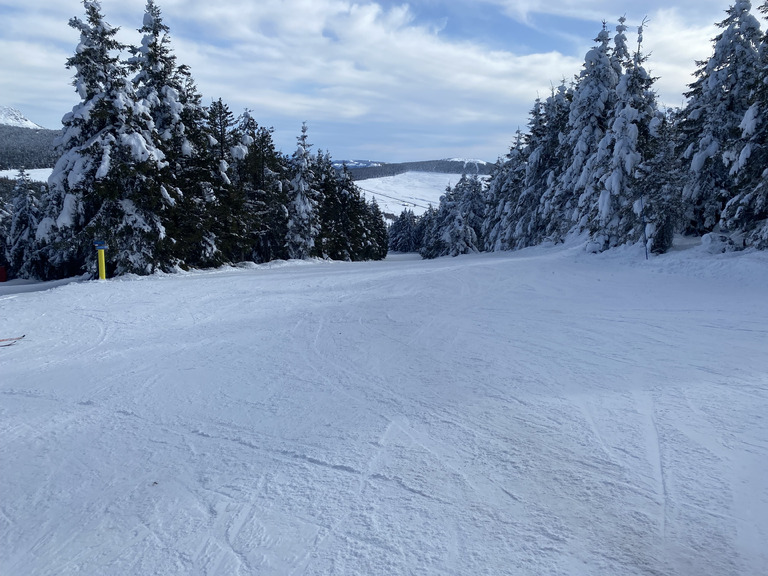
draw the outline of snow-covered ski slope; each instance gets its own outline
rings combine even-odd
[[[362,180],[355,183],[363,192],[368,200],[375,198],[382,212],[397,216],[405,209],[410,209],[414,214],[419,215],[423,214],[429,206],[438,207],[440,198],[445,193],[448,186],[454,186],[462,175],[427,172],[407,172],[393,176]]]
[[[378,263],[296,263],[58,286],[0,285],[0,337],[26,335],[26,339],[0,352],[0,572],[4,575],[473,575],[764,575],[768,566],[768,436],[768,254],[708,255],[696,247],[645,262],[635,248],[588,256],[579,245],[425,261],[399,255]]]

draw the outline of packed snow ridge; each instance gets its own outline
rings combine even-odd
[[[0,105],[0,125],[5,125],[17,127],[36,129],[44,129],[43,127],[28,120],[19,110],[4,105]]]

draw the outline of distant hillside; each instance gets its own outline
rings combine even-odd
[[[479,160],[448,159],[428,161],[397,163],[385,163],[357,168],[349,166],[352,179],[356,181],[402,174],[409,172],[427,172],[449,174],[470,174],[489,175],[495,165]]]
[[[21,111],[4,105],[0,105],[0,125],[5,125],[25,128],[38,129],[42,129],[43,127],[31,121],[25,117]]]
[[[38,128],[34,129],[0,124],[0,170],[13,169],[23,167],[27,169],[42,168],[50,168],[55,164],[57,157],[53,149],[53,141],[60,131]]]

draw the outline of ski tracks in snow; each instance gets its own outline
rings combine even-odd
[[[306,576],[332,574],[456,576],[468,574],[589,574],[593,576],[755,575],[768,564],[763,542],[768,541],[768,442],[765,435],[768,394],[763,339],[762,292],[723,306],[739,287],[700,286],[682,276],[654,277],[639,267],[575,262],[571,254],[543,258],[501,254],[423,262],[318,265],[83,284],[2,300],[4,318],[29,334],[23,346],[5,349],[0,387],[0,489],[0,554],[4,569],[36,576],[74,573],[113,574]]]

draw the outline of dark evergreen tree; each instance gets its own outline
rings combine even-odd
[[[691,162],[683,191],[686,210],[685,233],[702,234],[712,231],[718,226],[723,208],[736,194],[736,187],[730,164],[735,160],[731,152],[742,133],[740,126],[749,107],[749,96],[756,84],[756,72],[759,68],[758,48],[760,37],[759,23],[751,13],[751,3],[747,0],[738,0],[728,9],[726,19],[717,25],[723,31],[714,38],[714,52],[708,60],[699,62],[694,81],[686,95],[688,102],[682,114],[680,151]]]
[[[742,137],[732,154],[732,168],[730,174],[736,178],[736,194],[727,203],[722,216],[728,230],[741,234],[743,245],[756,247],[760,249],[768,249],[768,175],[765,170],[768,165],[768,31],[762,35],[759,46],[759,61],[754,84],[750,93],[750,106],[745,113],[740,126]],[[762,13],[768,15],[768,0],[758,8]]]
[[[431,259],[447,254],[447,244],[441,233],[441,223],[439,211],[430,205],[428,209],[420,220],[422,236],[421,247],[419,251],[420,255],[426,259]]]
[[[417,236],[417,218],[411,209],[404,209],[396,220],[392,224],[389,229],[389,249],[392,251],[405,253],[418,252],[420,245]]]
[[[593,169],[596,180],[595,188],[600,194],[585,213],[590,234],[589,251],[600,251],[626,243],[633,243],[641,240],[645,233],[644,222],[646,218],[657,219],[650,211],[657,204],[644,202],[638,186],[638,166],[644,161],[648,161],[658,147],[653,141],[655,136],[652,126],[659,122],[655,96],[652,88],[655,79],[645,70],[644,63],[647,58],[641,53],[643,26],[638,29],[638,47],[631,61],[621,63],[628,68],[621,76],[616,89],[616,101],[609,129],[599,144]],[[622,46],[622,54],[626,49],[623,21],[616,39],[617,50]]]
[[[571,220],[571,225],[582,231],[588,229],[591,213],[601,194],[600,183],[600,161],[607,152],[600,145],[611,126],[617,99],[616,88],[619,82],[621,71],[621,56],[616,57],[610,48],[610,36],[604,23],[603,29],[596,39],[597,45],[586,54],[584,66],[576,85],[569,115],[568,140],[570,163],[561,177],[559,185],[563,194],[574,199],[565,204],[566,208],[562,218]],[[621,30],[619,37],[624,37]]]
[[[210,192],[214,198],[208,205],[211,232],[215,238],[223,260],[227,262],[238,262],[253,258],[256,234],[252,232],[255,224],[251,217],[254,213],[249,210],[248,193],[252,188],[248,172],[244,169],[238,170],[235,165],[246,161],[249,146],[252,142],[256,129],[248,111],[242,116],[239,124],[227,105],[219,99],[212,103],[208,111],[209,140],[210,144]],[[252,134],[242,133],[243,128]]]
[[[681,179],[684,171],[681,160],[676,154],[676,112],[665,113],[657,112],[655,119],[651,121],[648,155],[637,168],[637,177],[633,187],[638,204],[633,205],[635,211],[639,210],[640,228],[632,233],[632,238],[642,238],[646,245],[648,251],[658,254],[665,253],[672,245],[675,232],[679,230],[682,217]]]
[[[485,249],[490,251],[511,250],[514,246],[515,212],[519,198],[525,186],[525,177],[528,152],[525,146],[523,135],[518,129],[515,142],[504,161],[498,161],[496,171],[492,174],[486,196],[486,205],[484,219],[481,229],[481,236],[484,242]]]
[[[289,217],[286,241],[286,246],[289,257],[295,259],[304,259],[313,254],[315,249],[315,242],[320,230],[318,214],[318,206],[321,199],[316,183],[312,158],[310,151],[311,145],[308,141],[306,122],[302,126],[301,134],[297,139],[297,148],[291,159],[290,166],[291,175],[290,190],[291,199],[288,208]]]
[[[389,241],[388,233],[384,217],[375,199],[373,197],[365,213],[366,217],[364,221],[366,229],[366,241],[362,256],[366,260],[381,260],[387,257]]]
[[[33,257],[37,249],[35,236],[39,220],[37,200],[32,183],[27,173],[22,169],[18,174],[13,197],[11,224],[8,231],[6,243],[8,271],[8,278],[26,278],[37,277],[37,271],[33,269]]]
[[[432,258],[448,255],[454,256],[481,251],[483,243],[482,233],[484,200],[482,183],[476,175],[469,177],[463,175],[456,186],[447,188],[446,193],[441,197],[439,207],[434,215],[429,215],[430,225],[426,230],[421,253],[424,258]]]
[[[350,228],[349,224],[346,220],[348,207],[342,189],[339,175],[333,163],[329,154],[318,151],[314,163],[314,170],[319,196],[322,200],[318,208],[319,229],[312,254],[320,258],[351,261],[352,252],[348,235]]]
[[[250,148],[248,156],[255,180],[257,209],[262,211],[259,220],[259,226],[256,250],[256,260],[261,262],[288,258],[285,242],[288,232],[288,207],[289,199],[287,192],[290,188],[287,179],[288,170],[286,158],[276,150],[272,137],[273,128],[259,127]]]
[[[526,180],[530,186],[538,187],[540,181],[542,188],[538,210],[537,239],[559,241],[564,238],[570,228],[573,196],[560,186],[561,178],[570,163],[572,152],[568,143],[570,107],[574,92],[562,82],[558,88],[553,90],[545,105],[546,125],[546,134],[539,148],[540,152],[532,150],[531,168],[526,175]]]
[[[124,65],[119,59],[119,52],[125,48],[115,38],[117,30],[106,23],[97,0],[83,0],[88,20],[70,19],[70,25],[81,33],[81,39],[74,56],[67,60],[67,67],[76,70],[74,85],[82,100],[63,120],[64,127],[58,145],[62,154],[49,180],[49,196],[46,200],[47,212],[41,223],[37,235],[42,241],[40,268],[44,277],[68,276],[88,271],[95,274],[94,240],[103,240],[108,243],[107,259],[111,273],[148,273],[161,266],[159,244],[166,238],[166,231],[158,215],[163,203],[162,182],[156,177],[164,163],[164,155],[154,144],[151,119],[142,106],[138,106]]]
[[[7,271],[8,265],[8,247],[13,210],[13,197],[16,187],[15,182],[6,192],[4,185],[0,190],[0,267],[2,267]],[[1,178],[2,184],[6,185],[7,178]]]

